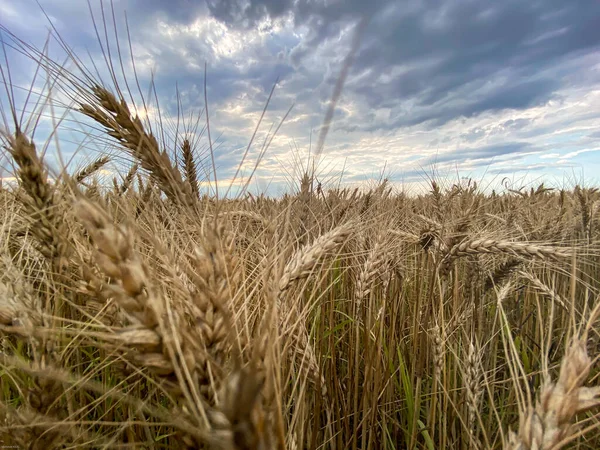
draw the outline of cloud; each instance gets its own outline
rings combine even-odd
[[[512,0],[501,2],[446,0],[405,1],[379,0],[212,0],[202,1],[118,0],[114,2],[126,78],[133,80],[123,13],[126,9],[132,47],[143,94],[149,93],[148,84],[154,80],[163,118],[174,131],[178,110],[200,112],[204,107],[204,63],[208,65],[207,85],[212,136],[216,143],[218,165],[224,179],[232,175],[253,132],[274,82],[280,80],[249,157],[256,158],[262,144],[293,103],[293,109],[267,154],[260,172],[263,179],[284,183],[281,174],[295,172],[289,167],[308,154],[308,148],[314,144],[358,21],[365,16],[369,19],[332,123],[322,162],[327,167],[344,167],[351,181],[379,172],[385,165],[392,173],[416,176],[429,164],[468,170],[515,170],[519,167],[545,167],[556,174],[568,166],[554,163],[577,156],[577,161],[598,165],[597,142],[600,125],[600,4],[596,0],[527,2]],[[102,73],[103,59],[85,3],[72,0],[41,1],[59,31],[81,57],[88,51]],[[18,29],[20,37],[43,43],[45,23],[33,0],[0,0],[0,11],[8,11],[10,24]],[[113,61],[117,61],[110,5],[104,2]],[[97,24],[103,19],[99,3],[92,6]],[[21,75],[30,74],[30,68],[10,62]],[[104,29],[97,28],[104,42]]]
[[[460,161],[467,163],[475,161],[485,161],[486,164],[490,163],[492,159],[517,153],[523,154],[538,151],[531,144],[515,142],[505,144],[493,145],[467,149],[460,149],[429,157],[420,162],[424,165],[436,164]]]
[[[589,149],[583,149],[571,152],[566,154],[561,157],[561,160],[567,160],[571,158],[575,157],[583,153],[596,152],[600,152],[600,148],[591,148]]]
[[[561,155],[558,153],[547,153],[549,154],[544,154],[539,156],[540,159],[555,159],[560,157]]]
[[[518,165],[511,165],[506,167],[496,168],[489,170],[489,174],[496,174],[500,175],[509,174],[515,174],[521,172],[529,173],[538,172],[548,172],[548,166],[544,164],[520,164]],[[563,168],[568,169],[575,167],[571,164],[561,163],[559,161],[559,165]]]

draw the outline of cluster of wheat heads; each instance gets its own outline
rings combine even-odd
[[[274,199],[262,194],[220,198],[202,189],[199,142],[183,134],[167,141],[168,127],[153,129],[139,118],[119,88],[110,89],[88,76],[78,78],[45,59],[50,80],[64,76],[61,92],[73,100],[69,113],[94,129],[93,137],[112,149],[79,170],[52,174],[41,146],[31,138],[35,130],[20,121],[13,101],[3,116],[16,118],[0,134],[3,152],[13,163],[15,182],[0,189],[0,338],[0,443],[28,448],[200,448],[242,449],[361,448],[461,448],[551,449],[576,441],[579,448],[599,448],[595,355],[600,351],[595,326],[600,285],[598,210],[600,195],[595,189],[577,187],[571,191],[540,188],[483,195],[474,184],[445,186],[432,182],[429,193],[414,197],[397,192],[385,181],[369,190],[328,188],[316,184],[311,172],[303,174],[298,192]],[[117,156],[131,164],[109,185],[100,181],[99,172]]]

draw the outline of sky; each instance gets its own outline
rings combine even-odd
[[[135,87],[130,48],[143,95],[153,79],[160,109],[151,106],[145,116],[152,121],[162,120],[166,130],[176,129],[178,110],[190,125],[204,107],[204,71],[205,65],[210,127],[219,184],[241,187],[251,173],[265,143],[271,141],[250,183],[250,190],[277,195],[297,189],[300,174],[316,147],[335,86],[356,40],[357,44],[322,152],[315,161],[318,180],[328,187],[367,185],[385,176],[401,189],[421,189],[432,177],[450,184],[472,178],[484,189],[532,187],[544,182],[547,186],[600,185],[600,3],[596,0],[495,0],[366,0],[171,0],[117,0],[106,2],[76,0],[38,0],[48,17],[34,0],[0,0],[0,24],[22,40],[42,48],[51,26],[90,67],[106,67],[101,50],[111,47],[113,61],[118,62],[115,42],[120,42],[125,78]],[[61,131],[63,159],[86,160],[107,148],[79,137],[72,125]],[[7,58],[13,84],[23,93],[32,79],[36,64],[8,49]],[[237,178],[236,173],[274,83],[278,82],[258,133]],[[208,169],[206,132],[202,136],[197,130],[198,159],[206,168],[206,177],[214,177]],[[105,42],[102,13],[106,19],[109,45]],[[50,42],[51,54],[60,55],[57,43]],[[100,45],[94,30],[94,19],[102,36]],[[273,138],[272,134],[292,106],[291,111]],[[79,115],[64,123],[85,123]]]

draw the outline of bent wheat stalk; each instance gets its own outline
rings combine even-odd
[[[175,373],[180,384],[186,384],[181,372],[194,372],[196,357],[190,345],[181,344],[179,350],[175,353],[173,348],[169,346],[175,338],[179,342],[186,342],[183,338],[187,330],[183,323],[168,330],[164,326],[164,317],[167,313],[165,302],[160,291],[153,286],[147,268],[133,249],[133,237],[126,228],[114,225],[108,214],[97,205],[82,199],[75,204],[76,210],[97,248],[96,262],[102,271],[113,280],[102,288],[101,295],[107,299],[112,297],[123,310],[133,327],[124,331],[125,335],[138,351],[130,355],[136,363],[148,368],[157,375],[166,380]],[[176,332],[180,336],[172,336]]]
[[[517,255],[527,257],[537,257],[541,259],[550,258],[550,259],[565,258],[572,257],[569,253],[558,248],[549,246],[543,246],[526,243],[505,241],[501,241],[492,239],[476,239],[463,242],[452,247],[448,255],[451,258],[480,253],[503,253]]]

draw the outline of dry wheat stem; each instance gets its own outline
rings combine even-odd
[[[200,197],[196,164],[194,157],[193,150],[190,142],[188,139],[184,139],[182,146],[182,154],[184,165],[185,172],[186,176],[186,181],[189,185],[193,194],[196,198]]]
[[[159,376],[170,376],[175,370],[174,363],[164,345],[165,336],[159,326],[164,310],[164,301],[159,293],[152,285],[146,268],[133,249],[132,237],[125,228],[114,226],[108,215],[97,206],[86,200],[80,200],[76,205],[76,211],[85,225],[98,250],[95,260],[104,273],[119,283],[113,282],[104,286],[102,293],[104,298],[114,298],[126,314],[132,324],[143,327],[145,334],[138,337],[146,340],[145,346],[138,342],[136,346],[138,350],[145,349],[146,351],[133,353],[132,357],[139,363],[148,367]],[[187,367],[193,368],[195,364],[194,358],[188,349],[181,356]],[[155,352],[150,350],[160,346],[161,351]]]
[[[126,175],[124,179],[122,184],[119,189],[119,195],[123,195],[128,191],[132,184],[139,167],[138,164],[133,164],[132,166]]]
[[[475,431],[477,414],[479,414],[481,397],[483,392],[481,384],[481,361],[482,357],[480,349],[476,348],[472,340],[470,340],[467,355],[466,361],[464,365],[464,380],[466,391],[467,419],[467,426],[471,436],[471,448],[480,448],[479,439]]]
[[[278,283],[279,290],[276,297],[281,309],[279,319],[283,322],[292,311],[292,306],[284,300],[284,295],[294,281],[308,277],[317,263],[323,257],[339,248],[346,240],[352,229],[352,223],[347,223],[332,230],[316,239],[312,244],[308,244],[295,252],[286,265]],[[326,395],[326,388],[317,357],[311,344],[307,331],[303,326],[289,337],[293,340],[293,352],[300,357],[302,370],[308,370],[311,379],[321,386],[322,395]]]

